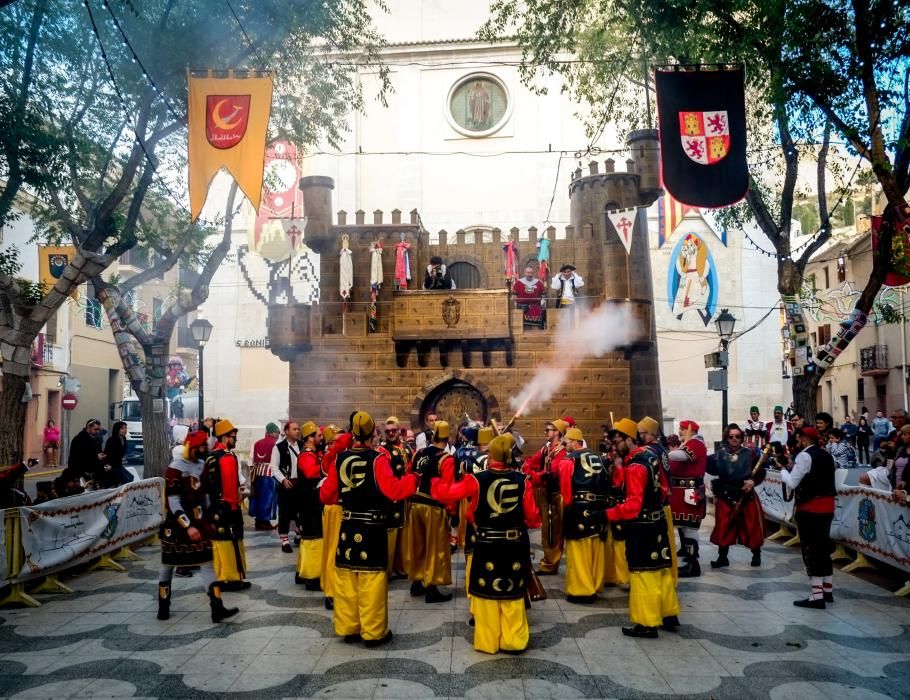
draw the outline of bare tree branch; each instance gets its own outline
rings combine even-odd
[[[189,236],[192,226],[188,226],[181,236],[179,245],[172,251],[168,251],[168,255],[153,266],[146,269],[129,278],[119,285],[122,292],[125,293],[134,289],[149,280],[160,277],[168,270],[178,263],[188,247],[189,243]]]
[[[750,175],[750,186],[747,192],[746,199],[755,218],[762,232],[768,237],[775,249],[780,254],[785,254],[781,248],[783,244],[780,231],[765,203],[760,191],[755,182]]]
[[[209,256],[196,283],[188,295],[184,295],[166,309],[156,325],[156,333],[168,338],[179,318],[194,310],[208,298],[210,282],[230,249],[234,214],[234,203],[239,187],[236,181],[232,181],[225,208],[226,216],[224,227],[224,233],[222,239]]]

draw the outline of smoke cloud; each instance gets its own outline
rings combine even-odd
[[[569,318],[564,318],[558,327],[553,339],[552,359],[538,367],[533,378],[518,395],[510,399],[510,406],[518,416],[547,402],[559,392],[568,379],[572,371],[579,367],[586,359],[599,357],[629,343],[640,336],[640,323],[628,306],[606,302],[593,309],[577,308],[578,320],[575,324]]]

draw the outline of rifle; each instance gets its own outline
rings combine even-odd
[[[761,456],[753,468],[748,478],[753,480],[768,459],[773,449],[773,444],[769,444],[764,449]],[[750,493],[754,493],[754,489],[748,493],[744,493],[737,502],[730,514],[730,522],[733,523],[736,519]]]

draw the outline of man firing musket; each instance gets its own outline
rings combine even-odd
[[[563,549],[563,536],[562,521],[563,509],[558,476],[552,468],[555,463],[565,455],[565,449],[561,441],[568,427],[564,420],[558,419],[545,423],[546,443],[524,463],[523,470],[534,486],[535,498],[543,520],[542,527],[542,540],[544,555],[537,573],[541,575],[555,575],[558,571]]]

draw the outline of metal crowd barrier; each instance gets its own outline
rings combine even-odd
[[[88,565],[87,571],[103,569],[123,572],[127,570],[118,562],[143,559],[129,545],[145,546],[157,543],[159,526],[164,516],[164,480],[159,477],[132,482],[116,488],[96,491],[58,499],[38,505],[16,507],[2,510],[1,535],[4,547],[0,547],[0,581],[9,585],[9,590],[0,600],[0,606],[15,605],[38,607],[42,603],[33,596],[40,593],[73,593],[72,589],[59,580],[59,575],[78,566]],[[43,579],[27,591],[26,586],[37,579]]]

